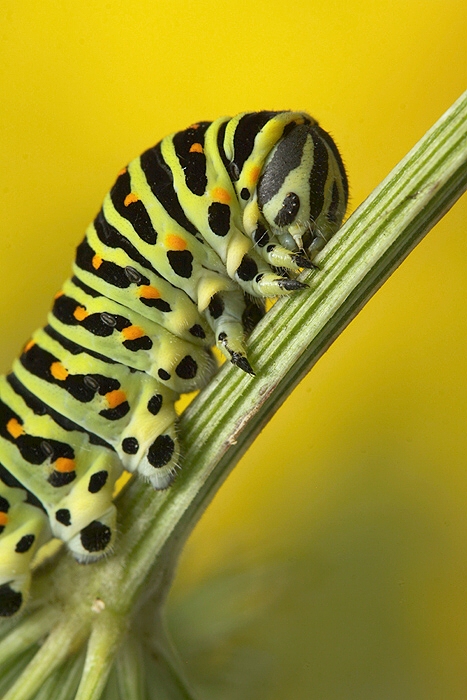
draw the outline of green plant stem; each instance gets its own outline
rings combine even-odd
[[[4,696],[2,700],[25,700],[35,695],[41,688],[46,678],[54,671],[60,668],[61,664],[70,656],[79,651],[89,632],[89,622],[83,622],[71,616],[64,616],[63,621],[58,622],[36,654],[22,675]]]
[[[145,649],[139,638],[135,637],[120,647],[113,671],[120,698],[131,698],[131,700],[147,700],[145,684],[145,670],[144,663]],[[108,686],[106,694],[110,700],[116,700],[116,693],[115,688],[110,688],[111,693],[110,695]]]
[[[98,700],[101,696],[111,669],[116,651],[126,630],[126,625],[123,617],[112,616],[108,615],[104,616],[100,615],[95,620],[88,644],[85,664],[79,687],[76,696],[76,700]]]
[[[41,609],[22,620],[12,629],[8,635],[8,644],[1,645],[0,650],[0,666],[7,663],[9,660],[22,653],[35,643],[48,632],[58,622],[59,616],[59,611],[52,607]]]
[[[76,620],[76,628],[66,626],[76,645],[92,629],[83,679],[77,696],[78,700],[96,700],[101,694],[118,643],[134,618],[133,634],[147,609],[161,611],[182,546],[221,483],[267,421],[327,348],[418,242],[464,192],[467,186],[467,92],[453,105],[350,218],[318,258],[320,269],[301,276],[311,289],[278,302],[255,331],[249,343],[249,359],[257,374],[253,378],[226,364],[182,416],[180,426],[184,444],[183,470],[169,491],[157,494],[139,480],[134,480],[118,501],[120,515],[119,540],[115,554],[107,560],[85,568],[66,557],[61,558],[53,575],[49,603]],[[47,650],[61,628],[55,628],[44,645],[5,700],[26,700],[33,697],[39,676],[59,666]],[[175,697],[178,684],[181,698],[192,698],[172,659],[161,627],[156,625],[150,646],[169,671],[160,682],[167,687],[167,697]],[[63,660],[72,648],[63,642],[59,660]],[[49,573],[39,571],[36,582],[40,585]],[[8,634],[0,644],[0,660],[8,641]],[[33,643],[34,634],[29,634],[27,643]]]

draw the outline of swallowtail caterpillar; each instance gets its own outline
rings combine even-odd
[[[33,334],[7,376],[0,377],[0,616],[12,616],[24,606],[30,584],[30,563],[39,547],[53,537],[62,539],[78,562],[93,562],[109,551],[114,542],[117,512],[111,498],[122,469],[138,473],[156,489],[166,489],[174,478],[179,460],[174,404],[180,394],[203,388],[216,369],[210,348],[214,345],[241,371],[253,374],[245,349],[245,338],[264,313],[264,299],[288,294],[306,287],[295,279],[298,269],[312,267],[312,260],[343,222],[348,196],[347,178],[341,158],[331,137],[306,113],[261,111],[197,123],[160,141],[122,170],[76,252],[72,275],[56,296],[46,326]]]

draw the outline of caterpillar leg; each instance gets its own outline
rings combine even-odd
[[[217,346],[227,359],[244,371],[253,375],[254,373],[248,361],[244,341],[265,313],[264,308],[264,303],[262,299],[248,299],[239,291],[219,293],[212,297],[206,313],[208,320],[215,333]]]
[[[95,519],[90,522],[71,538],[67,543],[68,548],[76,560],[82,563],[91,563],[102,558],[105,554],[109,554],[112,549],[115,539],[117,511],[115,506],[111,505],[106,512],[100,515]]]
[[[243,292],[255,297],[272,297],[284,295],[291,291],[307,288],[304,284],[277,273],[272,270],[270,265],[256,249],[252,247],[252,242],[243,232],[233,229],[230,234],[228,247],[225,256],[226,272],[231,279],[238,283]],[[299,267],[290,255],[283,255],[279,252],[276,257],[276,263],[285,261],[288,267],[298,271]],[[266,251],[266,256],[270,255]]]
[[[298,246],[298,250],[293,250],[297,247],[292,238],[289,249],[280,244],[275,236],[258,220],[251,234],[255,249],[267,263],[273,267],[284,268],[297,271],[301,268],[310,269],[314,267],[309,256],[305,252],[302,245]]]
[[[293,252],[279,245],[271,244],[261,250],[262,256],[271,266],[276,267],[289,269],[298,272],[301,268],[312,269],[315,267],[309,259],[305,255],[303,251],[297,251]]]
[[[171,484],[175,476],[180,453],[176,429],[177,416],[174,405],[175,401],[179,398],[179,394],[161,383],[148,377],[139,385],[139,401],[134,403],[134,407],[128,422],[115,442],[114,446],[125,469],[131,472],[136,472],[150,483],[157,490],[165,489]]]
[[[244,328],[246,336],[248,337],[264,316],[266,312],[266,309],[264,299],[260,298],[245,296],[245,309],[242,316],[242,324]]]
[[[22,576],[17,574],[13,576],[12,574],[6,576],[0,576],[0,580],[7,579],[4,583],[0,583],[0,617],[10,617],[16,614],[23,606],[29,596],[29,591],[31,583],[31,575],[29,571]]]
[[[111,503],[116,480],[121,475],[121,466],[116,455],[101,447],[93,446],[79,454],[78,474],[81,474],[65,497],[52,507],[48,508],[53,534],[65,542],[75,558],[79,561],[85,563],[97,560],[111,550],[116,536],[116,508]]]
[[[17,613],[23,606],[28,597],[31,579],[30,564],[38,548],[50,538],[50,531],[46,514],[38,507],[27,502],[28,493],[21,488],[10,487],[2,479],[0,481],[0,617],[10,617]]]
[[[257,297],[273,297],[286,295],[291,292],[307,289],[307,285],[295,279],[291,279],[271,271],[271,270],[253,250],[244,255],[239,265],[234,274],[236,279],[243,290],[247,293]]]
[[[169,487],[175,477],[178,466],[180,451],[175,418],[171,424],[160,434],[152,438],[150,442],[142,448],[142,457],[138,464],[137,469],[138,474],[148,481],[156,490],[163,490]]]

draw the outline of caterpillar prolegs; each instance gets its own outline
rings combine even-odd
[[[253,375],[245,349],[245,338],[264,313],[264,298],[288,294],[306,287],[295,278],[298,269],[312,267],[312,260],[343,222],[348,196],[347,180],[341,157],[331,137],[306,113],[264,111],[200,122],[163,139],[122,170],[77,250],[72,275],[56,296],[46,326],[33,334],[7,376],[0,378],[0,616],[13,616],[25,603],[30,583],[30,563],[39,547],[53,536],[62,539],[78,562],[92,562],[112,548],[116,529],[116,509],[111,500],[116,480],[124,469],[138,473],[156,489],[166,489],[174,478],[179,458],[174,404],[180,394],[202,388],[216,370],[211,348],[214,344],[239,369]]]

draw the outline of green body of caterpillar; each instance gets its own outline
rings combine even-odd
[[[174,402],[180,394],[205,386],[216,367],[209,348],[215,344],[239,368],[251,374],[243,339],[264,313],[263,298],[280,296],[305,287],[293,277],[300,267],[311,267],[311,260],[341,225],[347,202],[347,181],[341,159],[332,138],[307,114],[294,112],[258,112],[196,124],[166,138],[131,162],[121,173],[78,249],[72,275],[56,297],[46,327],[34,333],[8,376],[0,378],[0,616],[12,616],[23,606],[30,585],[30,563],[38,547],[54,536],[62,539],[79,562],[94,561],[110,550],[115,536],[116,510],[112,502],[113,487],[123,468],[140,474],[158,490],[170,486],[179,460]]]

